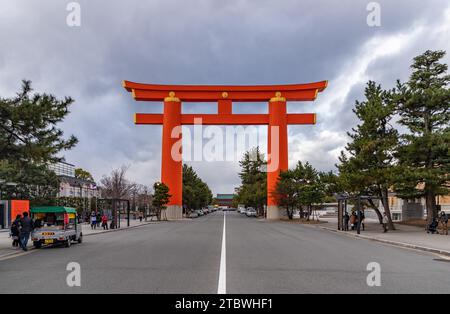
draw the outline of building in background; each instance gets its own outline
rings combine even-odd
[[[75,177],[75,165],[69,163],[63,162],[57,162],[59,163],[50,164],[48,165],[48,169],[51,170],[53,170],[58,177],[62,176],[71,177]]]
[[[395,193],[391,192],[388,197],[389,205],[391,211],[392,217],[394,221],[404,221],[418,219],[425,219],[427,214],[426,210],[426,206],[425,199],[423,198],[415,200],[408,200],[399,198]],[[444,211],[448,214],[450,214],[450,195],[444,196],[436,196],[436,205],[438,206],[438,210]],[[381,211],[383,210],[383,207],[380,200],[378,205]]]
[[[65,197],[74,197],[90,199],[98,197],[99,193],[96,183],[93,181],[85,180],[75,177],[75,165],[64,162],[59,162],[54,164],[49,165],[49,169],[54,171],[60,180],[60,185],[58,193],[58,198]]]
[[[91,181],[87,181],[85,180],[67,176],[59,176],[60,182],[60,188],[58,193],[58,197],[75,197],[86,198],[90,199],[94,197],[98,197],[99,193],[95,182]]]
[[[217,194],[217,195],[215,199],[215,204],[221,207],[224,207],[229,208],[233,206],[233,199],[235,195],[233,194]]]

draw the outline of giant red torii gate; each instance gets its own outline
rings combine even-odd
[[[162,158],[161,181],[169,187],[171,196],[167,211],[167,219],[182,219],[182,160],[173,160],[172,148],[181,138],[181,132],[176,137],[172,137],[172,129],[194,124],[194,119],[201,118],[202,124],[207,125],[269,125],[268,140],[269,170],[267,174],[268,199],[267,214],[267,219],[278,219],[280,215],[276,200],[272,194],[277,182],[280,170],[288,170],[288,140],[287,125],[298,124],[316,124],[316,117],[315,113],[287,114],[286,107],[286,101],[314,101],[319,93],[327,87],[327,81],[304,84],[249,86],[164,85],[154,84],[144,84],[127,81],[123,81],[123,86],[127,91],[132,93],[133,98],[138,101],[164,101],[164,112],[160,114],[135,113],[135,124],[139,125],[152,124],[163,124],[162,141]],[[218,114],[181,114],[181,101],[186,102],[218,102]],[[268,102],[268,114],[232,114],[232,102]],[[270,167],[270,163],[277,158],[277,163],[274,167]],[[271,132],[275,127],[278,132]],[[272,152],[272,146],[276,148]]]

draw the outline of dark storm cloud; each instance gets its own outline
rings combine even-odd
[[[335,1],[196,0],[176,1],[80,1],[82,12],[81,28],[71,28],[66,25],[66,5],[70,1],[46,0],[35,2],[22,0],[3,1],[0,14],[0,92],[7,97],[16,91],[22,78],[32,79],[35,89],[74,97],[76,102],[63,126],[66,134],[75,134],[81,141],[75,150],[66,153],[67,160],[92,171],[97,178],[122,164],[130,164],[130,176],[141,183],[150,184],[160,176],[160,128],[152,126],[133,126],[133,112],[161,112],[161,105],[154,103],[137,103],[120,87],[123,79],[145,82],[175,84],[278,84],[330,80],[329,88],[314,103],[289,105],[289,111],[318,111],[318,126],[290,127],[291,163],[299,158],[308,160],[321,169],[332,169],[339,151],[346,142],[345,132],[356,122],[351,111],[355,99],[361,99],[365,80],[374,79],[389,87],[397,78],[406,79],[411,58],[427,49],[449,49],[448,24],[450,20],[446,1],[379,1],[382,11],[382,27],[370,28],[366,23],[368,1],[353,0]],[[201,162],[192,164],[217,192],[231,192],[238,181],[237,164]],[[246,104],[238,112],[265,111],[265,107]],[[217,168],[226,170],[223,176],[217,176]],[[194,103],[188,110],[197,110]]]

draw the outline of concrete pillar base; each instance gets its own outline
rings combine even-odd
[[[281,219],[284,215],[283,209],[278,207],[277,205],[271,205],[267,206],[267,219],[270,220],[277,220]]]
[[[179,220],[183,219],[183,215],[182,206],[178,205],[168,205],[165,211],[166,217],[163,216],[162,219],[166,218],[168,220]]]

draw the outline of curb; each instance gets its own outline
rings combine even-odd
[[[388,244],[399,247],[417,250],[446,256],[450,258],[450,251],[438,249],[431,248],[423,246],[400,242],[395,241],[376,238],[371,237],[362,235],[354,234],[321,226],[319,226],[320,229],[325,230],[331,232],[342,234],[350,237],[357,238]]]
[[[122,231],[131,229],[147,225],[152,224],[158,223],[158,221],[151,221],[149,222],[144,222],[141,224],[133,226],[120,228],[114,229],[105,230],[98,232],[93,233],[83,234],[83,237],[91,236],[95,235],[108,233],[113,232]]]

